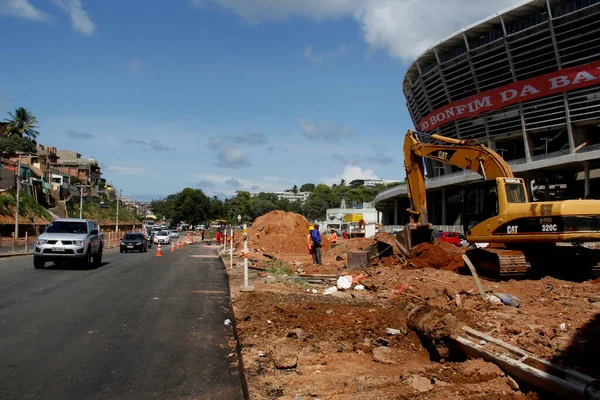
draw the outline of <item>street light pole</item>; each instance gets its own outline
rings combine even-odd
[[[120,190],[119,195],[117,199],[117,204],[116,221],[116,230],[118,233],[119,227],[119,209],[120,195],[121,197],[122,190]]]
[[[79,218],[82,219],[82,215],[83,197],[83,185],[80,185],[80,209]]]
[[[98,205],[98,211],[97,228],[99,232],[100,230],[100,211],[105,202],[101,201],[100,202]]]
[[[21,157],[21,153],[18,153],[19,158],[18,159],[17,173],[16,175],[17,179],[16,186],[17,193],[16,194],[16,210],[15,219],[14,240],[18,239],[19,231],[19,215],[20,209],[19,211],[20,193],[20,179]]]

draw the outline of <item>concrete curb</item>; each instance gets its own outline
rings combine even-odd
[[[12,252],[8,253],[0,253],[0,258],[5,258],[17,256],[29,256],[33,255],[33,252],[22,252],[16,253],[18,252],[13,253]]]

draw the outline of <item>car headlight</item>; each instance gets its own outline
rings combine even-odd
[[[144,243],[142,242],[137,242],[136,245],[141,245]]]
[[[43,245],[47,243],[47,240],[40,239],[36,239],[35,243],[38,245]]]
[[[126,245],[126,243],[125,242],[121,242],[121,245]]]
[[[77,246],[83,246],[85,243],[85,241],[77,240],[79,241],[73,241],[73,244]]]

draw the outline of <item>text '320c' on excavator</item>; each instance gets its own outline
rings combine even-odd
[[[428,158],[473,171],[481,175],[484,180],[469,184],[463,193],[462,202],[462,221],[467,240],[471,243],[490,243],[489,247],[468,250],[467,254],[480,273],[492,279],[525,277],[529,273],[545,273],[560,267],[564,271],[577,269],[582,276],[599,275],[600,251],[570,244],[574,242],[591,242],[600,241],[600,201],[590,200],[572,200],[541,202],[530,202],[523,178],[515,178],[510,167],[500,155],[476,140],[460,140],[433,134],[418,133],[408,130],[404,144],[404,154],[408,193],[411,204],[409,211],[410,222],[397,237],[408,249],[419,243],[433,240],[433,227],[428,221],[423,158]]]

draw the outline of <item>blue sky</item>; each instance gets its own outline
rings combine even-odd
[[[230,196],[237,190],[276,191],[307,183],[332,183],[360,178],[404,179],[401,150],[404,132],[412,126],[401,89],[404,72],[415,56],[439,40],[461,28],[513,4],[518,1],[433,0],[429,1],[387,0],[0,0],[0,47],[4,56],[0,68],[0,119],[21,105],[38,116],[41,144],[72,150],[99,161],[105,178],[136,201],[160,198],[188,187],[200,188],[209,195]]]

